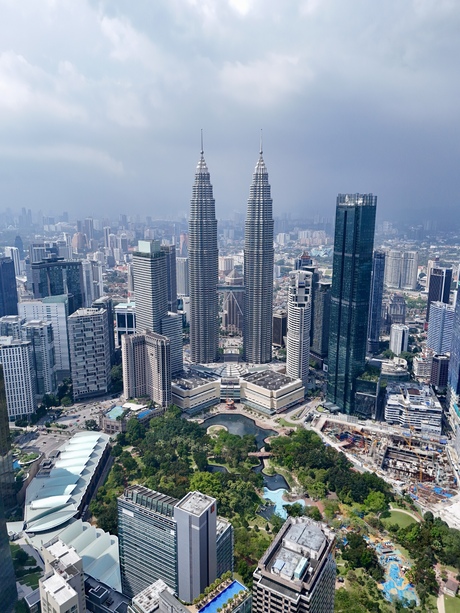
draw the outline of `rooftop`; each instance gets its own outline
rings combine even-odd
[[[176,507],[188,512],[194,515],[199,516],[203,514],[209,507],[216,504],[216,500],[209,496],[203,494],[199,492],[189,492],[177,504]]]
[[[51,576],[41,582],[41,586],[59,605],[63,605],[71,599],[76,598],[77,594],[75,590],[58,574],[53,573]]]
[[[295,380],[287,375],[267,369],[260,372],[250,373],[242,376],[242,379],[259,386],[272,391],[280,389]]]
[[[179,376],[172,379],[171,383],[176,386],[182,388],[180,389],[189,390],[194,389],[201,386],[217,380],[212,374],[199,374],[194,371],[188,371],[185,376]]]
[[[143,613],[152,613],[158,608],[160,595],[164,591],[170,589],[163,580],[159,579],[143,590],[133,598],[133,604],[139,607]]]

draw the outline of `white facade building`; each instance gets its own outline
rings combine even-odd
[[[36,410],[35,393],[35,380],[32,362],[32,350],[31,343],[27,341],[16,340],[11,336],[6,337],[0,337],[0,362],[3,366],[8,413],[9,420],[14,421],[21,418],[27,418]]]
[[[403,352],[407,351],[408,346],[409,332],[409,327],[403,324],[392,324],[390,334],[390,343],[389,348],[395,355],[399,356]]]
[[[287,365],[286,372],[289,377],[302,380],[303,385],[308,386],[310,343],[311,311],[311,298],[313,273],[302,270],[297,270],[290,273],[289,278],[289,285],[287,331]]]
[[[31,341],[33,365],[36,383],[35,390],[38,402],[41,400],[45,394],[54,394],[57,388],[56,367],[53,329],[51,322],[46,322],[39,320],[32,320],[23,324],[22,329],[23,340]]]
[[[13,260],[15,271],[16,278],[17,277],[21,275],[21,264],[19,250],[17,247],[10,246],[6,246],[4,250],[5,252],[5,256],[9,257]]]
[[[425,384],[419,384],[412,382],[404,382],[406,383],[389,384],[387,390],[385,413],[385,421],[406,428],[410,428],[427,435],[433,434],[440,435],[442,431],[442,418],[443,410],[441,405],[435,394],[430,386]]]
[[[431,303],[430,308],[430,317],[429,321],[426,346],[437,354],[444,354],[451,351],[452,337],[455,313],[455,306],[436,301]]]

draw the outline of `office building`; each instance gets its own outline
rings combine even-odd
[[[449,421],[454,434],[455,446],[458,455],[460,455],[460,301],[457,294],[457,299],[456,303],[450,357],[447,392],[447,404],[449,408]]]
[[[434,386],[436,390],[441,391],[445,390],[447,386],[448,380],[449,363],[450,359],[448,355],[435,355],[433,357],[430,383]]]
[[[355,379],[364,371],[366,352],[374,234],[377,197],[371,194],[339,194],[337,199],[331,299],[328,362],[328,376],[327,399],[345,413],[354,413]]]
[[[444,354],[450,352],[452,340],[453,327],[455,314],[455,309],[453,305],[446,304],[439,301],[430,303],[430,319],[428,327],[426,347],[432,350],[437,354]]]
[[[31,266],[32,282],[32,289],[35,299],[39,299],[51,296],[59,296],[65,294],[68,296],[68,305],[69,315],[84,306],[84,294],[83,271],[81,261],[71,260],[66,260],[54,256],[41,261],[32,262]]]
[[[124,334],[134,334],[136,331],[136,315],[135,302],[129,302],[125,303],[119,303],[114,307],[115,321],[115,331],[116,347],[121,348],[121,336]]]
[[[273,313],[273,346],[281,348],[285,347],[285,341],[287,333],[287,320],[288,316],[286,311],[280,311]]]
[[[281,611],[289,611],[289,613],[333,613],[335,592],[336,568],[334,557],[335,536],[332,530],[325,524],[313,521],[304,517],[287,520],[259,562],[254,573],[252,613],[273,613]]]
[[[313,282],[313,273],[302,270],[297,270],[290,273],[289,277],[288,300],[287,343],[287,359],[286,374],[293,379],[301,379],[303,384],[307,390],[309,371],[310,343],[311,311],[312,288]]]
[[[104,310],[106,314],[109,343],[110,358],[113,365],[115,358],[115,320],[113,300],[110,296],[102,296],[92,301],[91,308],[102,309]]]
[[[161,251],[159,241],[139,241],[138,249],[133,255],[134,290],[136,301],[136,322],[137,330],[140,334],[145,330],[161,333],[161,320],[168,314],[167,270],[165,253]]]
[[[68,298],[65,294],[60,296],[53,296],[37,300],[19,303],[18,306],[19,315],[21,319],[46,321],[51,323],[53,331],[56,370],[56,377],[58,382],[70,376],[70,362],[67,321],[68,311]]]
[[[409,332],[409,327],[405,325],[401,324],[393,324],[391,327],[390,336],[390,340],[389,349],[398,357],[402,352],[406,352],[408,348]]]
[[[388,325],[390,326],[393,324],[405,324],[406,314],[406,303],[404,295],[400,294],[392,294],[390,298],[388,305],[387,314]]]
[[[170,342],[170,366],[171,376],[174,376],[182,372],[183,368],[183,352],[182,329],[182,315],[175,312],[168,312],[168,315],[161,320],[161,331],[162,335],[168,338]]]
[[[272,358],[273,279],[274,271],[274,249],[273,240],[274,224],[268,172],[263,159],[261,146],[259,159],[257,163],[250,188],[245,226],[244,266],[245,296],[243,347],[244,358],[248,363],[255,364],[269,363]]]
[[[84,306],[90,308],[93,302],[103,296],[103,276],[102,278],[103,268],[100,262],[93,260],[84,260],[80,263],[82,264],[84,302]]]
[[[448,305],[449,301],[452,278],[452,268],[444,268],[440,266],[431,268],[430,276],[430,280],[428,288],[428,300],[426,318],[426,322],[429,322],[431,303],[439,301]]]
[[[56,394],[57,386],[55,350],[53,328],[51,322],[47,322],[39,320],[32,320],[22,324],[22,339],[30,342],[32,349],[32,353],[33,369],[35,377],[35,390],[37,403],[41,402],[45,394]]]
[[[170,343],[169,338],[153,332],[147,331],[142,334],[122,335],[122,358],[124,395],[125,399],[134,398],[149,397],[160,406],[164,408],[168,407],[171,402],[171,366]]]
[[[432,350],[430,350],[425,347],[422,352],[416,355],[413,360],[413,372],[416,379],[428,382],[430,380],[432,369],[432,364],[434,355]]]
[[[134,597],[131,603],[128,607],[127,613],[190,613],[189,609],[184,606],[174,595],[173,591],[163,580],[159,579],[153,583]]]
[[[9,257],[0,258],[0,317],[18,314],[18,299],[15,268],[14,261]]]
[[[3,372],[4,376],[9,420],[14,421],[21,419],[28,419],[32,413],[36,411],[35,377],[33,366],[33,360],[31,343],[29,341],[17,340],[10,336],[0,336],[0,362],[3,366]]]
[[[176,270],[177,292],[178,296],[189,296],[190,291],[189,288],[189,262],[187,257],[177,257],[176,260]]]
[[[328,354],[330,315],[331,287],[331,281],[320,279],[314,285],[314,290],[313,297],[314,307],[312,319],[312,323],[311,346],[310,350],[313,357],[322,365]]]
[[[190,356],[192,363],[211,363],[216,361],[218,356],[218,298],[217,294],[218,272],[217,224],[215,213],[215,204],[209,171],[204,158],[203,148],[196,171],[192,194],[189,222],[188,256],[189,260],[190,318]]]
[[[173,313],[177,313],[177,292],[176,269],[176,245],[162,245],[160,249],[166,255],[166,270],[167,288],[168,310]]]
[[[371,354],[378,354],[380,346],[380,334],[382,314],[382,305],[385,267],[385,251],[375,250],[373,256],[373,260],[370,297],[367,350]]]
[[[3,507],[7,512],[16,506],[15,479],[13,468],[13,458],[12,454],[7,402],[4,377],[3,372],[3,368],[0,364],[0,505],[3,500]]]
[[[217,578],[218,559],[224,559],[219,547],[228,545],[229,539],[221,537],[232,531],[231,525],[223,520],[224,529],[219,539],[217,525],[221,520],[217,516],[217,505],[215,499],[197,492],[191,492],[179,500],[136,484],[127,488],[122,496],[118,497],[118,515],[120,558],[123,593],[132,597],[138,594],[160,578],[185,602],[191,602],[203,592],[205,588]],[[232,570],[232,566],[223,571]]]
[[[21,261],[19,249],[17,247],[7,246],[5,249],[5,256],[12,259],[14,264],[14,268],[16,277],[21,276]]]
[[[111,365],[110,346],[106,311],[101,308],[81,308],[68,317],[69,340],[71,363],[71,373],[73,385],[74,400],[107,394],[111,380]]]
[[[398,425],[404,428],[414,430],[425,435],[441,435],[442,427],[442,416],[443,412],[441,404],[430,386],[409,381],[410,382],[391,383],[387,386],[385,410],[385,421],[392,424]]]
[[[17,596],[16,581],[10,547],[10,543],[7,531],[4,507],[0,496],[0,597],[2,605],[2,611],[5,613],[14,613],[17,600]]]
[[[44,576],[39,580],[40,600],[42,613],[86,613],[86,606],[83,565],[82,560],[73,547],[70,547],[58,539],[54,540],[42,547],[41,551],[45,564]]]

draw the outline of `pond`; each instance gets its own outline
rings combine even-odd
[[[255,435],[257,447],[260,450],[264,445],[264,439],[270,436],[274,436],[278,434],[276,431],[259,427],[253,420],[243,415],[237,414],[221,414],[208,418],[203,422],[202,427],[207,428],[213,425],[220,425],[225,426],[230,434],[242,436],[249,435]]]
[[[283,496],[286,490],[284,489],[272,490],[265,487],[264,490],[264,498],[269,500],[273,502],[273,506],[267,506],[258,513],[264,518],[269,519],[275,513],[279,514],[283,519],[287,519],[287,512],[284,508],[284,505],[289,505],[295,503],[290,503],[283,500]],[[296,501],[305,507],[305,500],[300,499]]]

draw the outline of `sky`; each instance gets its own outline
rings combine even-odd
[[[263,129],[264,158],[269,172],[275,216],[333,216],[337,193],[372,192],[378,196],[378,218],[399,221],[459,217],[460,81],[460,2],[456,0],[175,0],[0,0],[0,209],[26,207],[52,215],[66,210],[74,217],[118,216],[121,212],[170,219],[187,215],[203,129],[205,156],[211,174],[218,218],[229,219],[235,212],[244,213]]]

